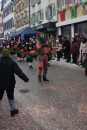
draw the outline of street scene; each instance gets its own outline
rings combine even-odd
[[[0,0],[0,130],[87,130],[87,0]]]
[[[34,63],[34,67],[31,71],[25,62],[21,63],[20,61],[19,65],[24,72],[30,79],[29,83],[26,84],[17,77],[16,76],[17,82],[15,90],[15,105],[19,110],[19,114],[13,118],[12,119],[9,115],[9,107],[8,102],[6,98],[6,93],[4,96],[2,104],[0,108],[0,130],[11,130],[15,129],[20,130],[86,130],[87,128],[87,99],[87,77],[85,77],[83,73],[84,69],[75,65],[68,64],[63,62],[62,60],[60,64],[56,61],[54,61],[50,62],[51,66],[49,69],[48,78],[49,76],[49,82],[45,83],[44,81],[41,83],[38,82],[37,71],[37,62],[35,59]],[[28,90],[28,92],[26,93],[21,93],[20,90]]]

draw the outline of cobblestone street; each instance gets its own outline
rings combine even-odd
[[[16,76],[17,82],[15,90],[15,102],[16,108],[18,108],[20,113],[13,118],[12,119],[9,115],[9,106],[6,97],[6,93],[4,96],[3,101],[0,107],[0,130],[87,130],[87,77],[85,77],[84,73],[84,69],[78,66],[72,64],[68,64],[63,61],[63,60],[59,62],[55,61],[51,61],[50,63],[51,67],[49,67],[49,69],[47,77],[49,80],[49,82],[43,82],[43,80],[40,84],[37,79],[38,79],[37,74],[38,69],[37,64],[38,64],[37,60],[34,60],[33,67],[35,68],[31,69],[30,70],[26,61],[18,63],[20,67],[26,75],[30,78],[30,82],[29,83],[25,83],[20,79]],[[30,91],[27,93],[21,93],[20,90],[23,90],[26,89]]]

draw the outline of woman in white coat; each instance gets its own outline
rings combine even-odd
[[[82,59],[82,63],[83,63],[85,58],[84,53],[87,52],[87,39],[85,38],[83,38],[83,41],[81,43],[79,53],[80,51],[79,56],[79,61],[81,64],[81,57]]]

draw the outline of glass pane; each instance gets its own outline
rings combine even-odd
[[[82,33],[87,39],[87,22],[82,22],[84,23],[79,23],[75,25],[75,33]]]
[[[67,26],[62,27],[62,35],[66,37],[67,37],[67,40],[68,38],[71,42],[71,25]]]

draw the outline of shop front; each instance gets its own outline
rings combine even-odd
[[[44,24],[42,24],[31,28],[33,28],[33,29],[38,31],[41,32],[46,33],[48,37],[49,36],[52,34],[55,36],[56,36],[56,23],[54,22],[49,22]]]
[[[76,5],[74,4],[72,5],[67,9],[64,11],[63,10],[59,12],[58,13],[58,23],[56,23],[57,31],[58,35],[66,36],[69,40],[73,39],[71,38],[74,37],[76,33],[82,33],[87,39],[87,8],[84,7],[86,7],[85,3],[83,7],[83,4],[78,4]]]

